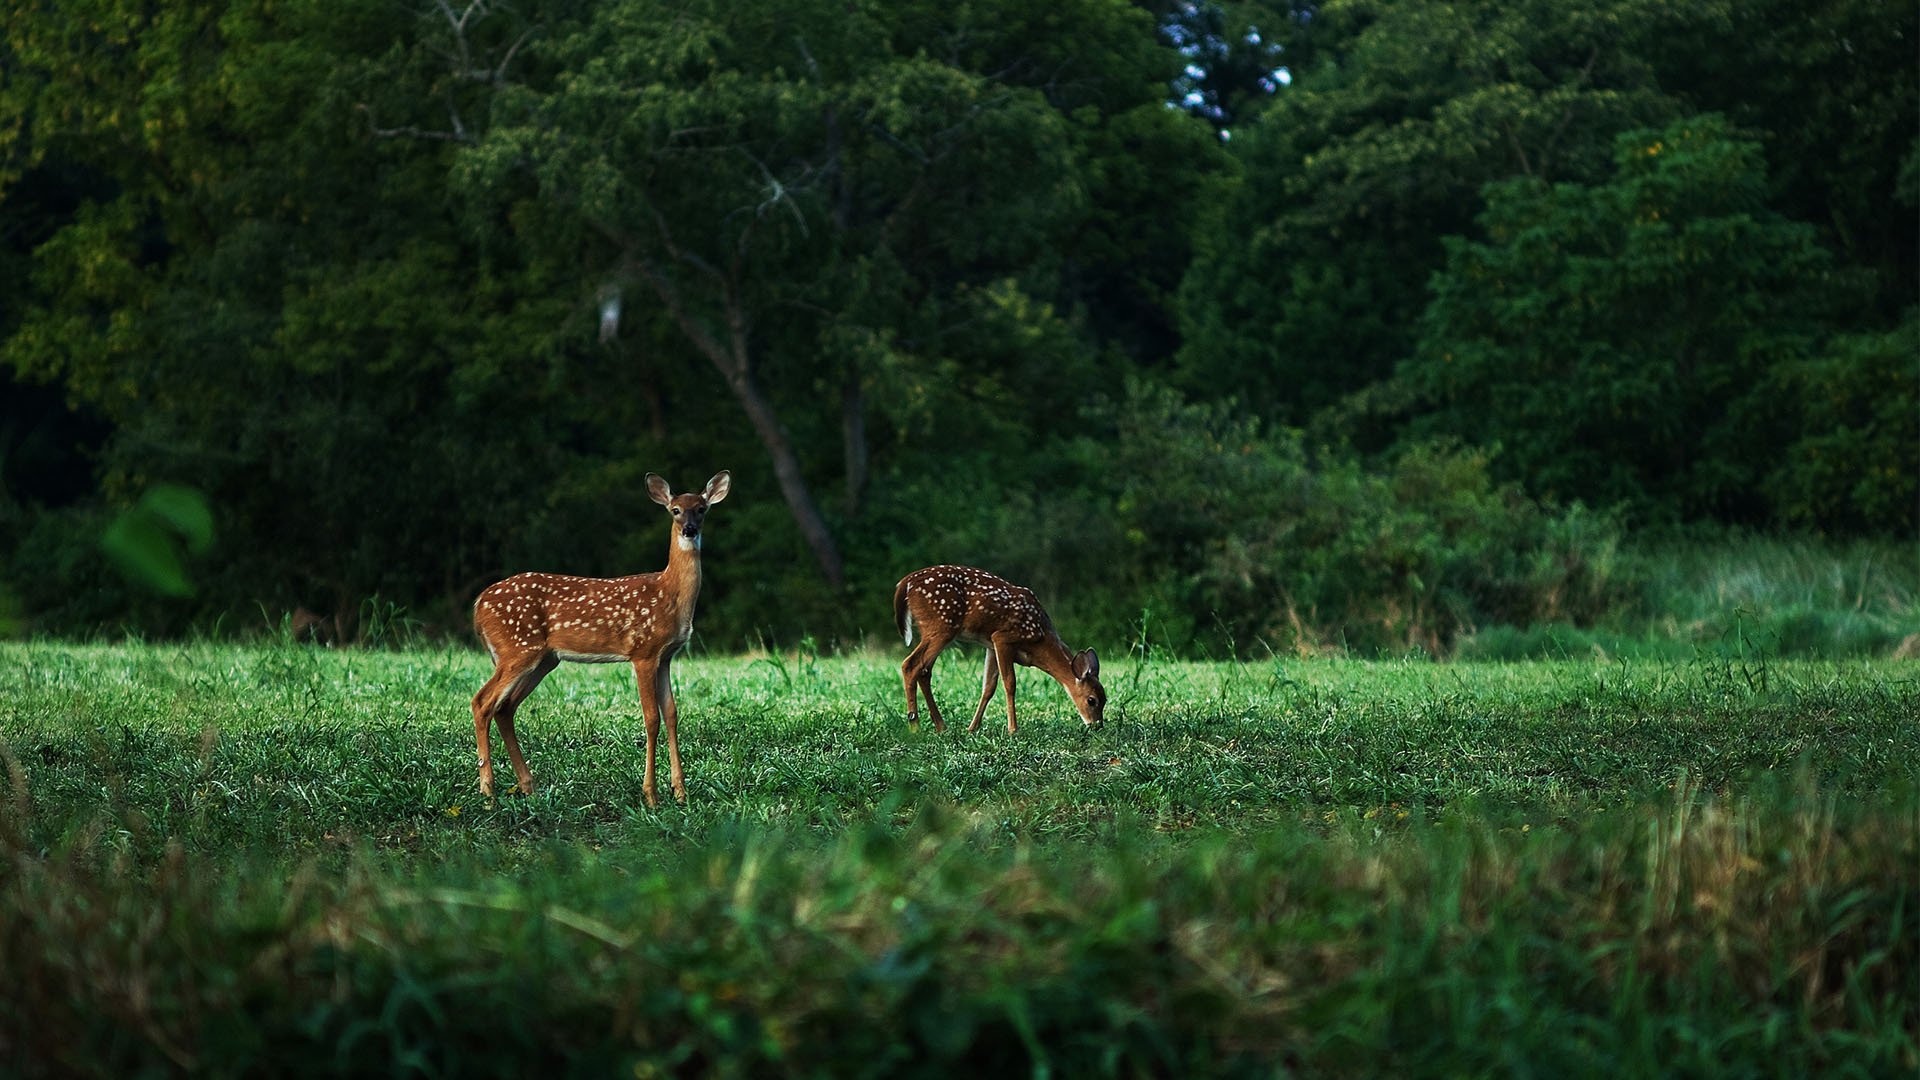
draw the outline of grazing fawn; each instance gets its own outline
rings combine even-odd
[[[522,572],[486,588],[475,601],[474,624],[497,667],[472,700],[481,793],[491,798],[494,790],[489,741],[490,722],[498,723],[521,793],[530,795],[533,783],[516,738],[513,718],[519,705],[561,661],[632,664],[638,683],[646,736],[643,795],[648,806],[656,806],[655,760],[660,722],[664,715],[672,792],[677,801],[685,802],[683,772],[677,748],[677,711],[670,678],[671,661],[689,640],[701,581],[701,527],[708,509],[727,497],[731,474],[723,470],[710,479],[703,493],[674,495],[661,476],[646,475],[649,497],[672,514],[668,562],[664,571],[608,579]]]
[[[924,695],[937,732],[945,728],[932,691],[930,673],[937,657],[956,637],[982,643],[987,646],[982,695],[968,731],[978,731],[998,681],[1005,683],[1008,733],[1016,732],[1014,665],[1034,666],[1051,676],[1065,688],[1088,728],[1102,724],[1106,694],[1098,677],[1099,663],[1093,648],[1071,654],[1032,592],[981,569],[942,565],[915,571],[897,583],[894,598],[895,624],[909,646],[913,645],[913,623],[920,627],[924,638],[901,664],[910,724],[918,721],[917,687]]]

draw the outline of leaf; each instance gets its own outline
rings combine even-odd
[[[160,519],[136,507],[117,518],[103,533],[99,544],[122,573],[132,580],[166,595],[182,597],[191,596],[194,590],[186,576],[178,551]]]
[[[213,538],[213,521],[211,512],[204,496],[197,490],[180,485],[162,484],[151,488],[140,500],[140,505],[162,519],[186,540],[189,550],[196,554],[203,553],[210,548]]]
[[[196,591],[188,577],[180,548],[182,540],[191,553],[203,553],[210,548],[213,538],[212,514],[203,495],[193,488],[162,483],[147,491],[135,506],[124,512],[101,534],[100,547],[128,578],[168,596],[188,597]]]

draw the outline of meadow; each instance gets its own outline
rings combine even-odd
[[[1480,662],[1317,660],[1170,661],[1146,650],[1107,659],[1108,723],[1085,731],[1057,686],[1023,670],[1020,733],[1009,737],[997,702],[980,734],[962,732],[978,687],[978,650],[948,656],[934,674],[950,730],[907,729],[895,654],[819,655],[805,647],[737,658],[697,655],[675,666],[690,799],[649,811],[641,800],[637,695],[626,667],[567,665],[520,712],[535,794],[479,798],[467,701],[489,668],[474,648],[332,649],[280,644],[0,644],[0,744],[7,772],[0,893],[0,1057],[21,1075],[210,1072],[520,1074],[537,1064],[590,1074],[1063,1074],[1348,1075],[1482,1072],[1911,1075],[1920,1060],[1920,669],[1908,660],[1786,660],[1740,646],[1675,660]]]

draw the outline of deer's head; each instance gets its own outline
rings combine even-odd
[[[1089,648],[1072,657],[1071,666],[1074,682],[1068,688],[1073,701],[1087,727],[1098,727],[1104,722],[1104,708],[1107,696],[1098,676],[1099,664],[1097,655],[1093,649]]]
[[[668,509],[674,521],[674,533],[681,548],[696,550],[700,545],[699,538],[704,518],[710,506],[724,500],[730,488],[730,473],[724,469],[711,478],[700,494],[686,493],[675,496],[666,481],[656,474],[647,474],[646,481],[650,499]]]

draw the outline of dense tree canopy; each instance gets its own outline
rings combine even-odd
[[[1813,229],[1765,210],[1761,158],[1756,144],[1731,138],[1717,117],[1699,117],[1623,134],[1616,143],[1617,174],[1606,183],[1546,185],[1526,178],[1491,186],[1481,224],[1486,241],[1447,237],[1447,262],[1433,280],[1419,345],[1400,373],[1418,399],[1416,428],[1469,441],[1505,441],[1505,467],[1545,495],[1632,504],[1646,512],[1750,522],[1767,517],[1761,482],[1795,435],[1791,402],[1769,375],[1804,363],[1816,350],[1823,320],[1838,300],[1830,255],[1815,243]]]
[[[622,573],[658,565],[664,525],[639,483],[648,470],[685,485],[731,467],[736,495],[717,516],[708,628],[732,646],[760,632],[856,635],[885,624],[883,593],[902,572],[938,560],[973,560],[1076,596],[1085,619],[1118,636],[1153,607],[1194,633],[1331,636],[1431,645],[1477,618],[1582,617],[1528,606],[1540,568],[1594,520],[1721,522],[1885,534],[1911,531],[1916,500],[1916,13],[1852,0],[1807,13],[1784,1],[1391,4],[1368,0],[1166,3],[578,2],[236,0],[206,5],[8,0],[0,63],[0,575],[32,625],[50,629],[270,622],[302,605],[353,626],[396,605],[451,629],[480,584],[517,568]],[[125,583],[97,543],[112,518],[156,490],[201,492],[213,513],[211,550],[187,557],[192,596],[166,599]]]

